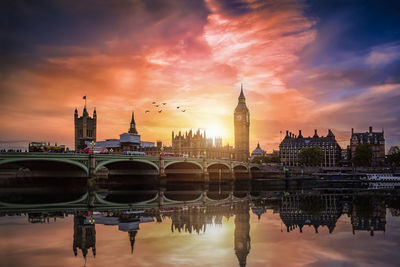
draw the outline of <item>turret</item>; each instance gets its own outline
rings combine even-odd
[[[302,134],[302,130],[299,130],[299,133],[298,138],[303,138]]]
[[[315,138],[318,138],[319,137],[317,133],[317,129],[314,130],[315,132],[313,137]]]

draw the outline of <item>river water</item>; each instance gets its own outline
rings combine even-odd
[[[0,250],[1,266],[315,266],[398,266],[400,261],[400,190],[396,184],[378,186],[352,181],[325,181],[311,180],[291,182],[266,180],[206,184],[196,183],[139,184],[109,183],[87,185],[84,181],[49,183],[34,181],[23,181],[0,188]]]

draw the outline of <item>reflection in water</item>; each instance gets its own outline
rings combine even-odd
[[[283,197],[279,212],[283,223],[287,226],[287,233],[298,228],[301,234],[305,225],[314,227],[316,233],[318,233],[318,229],[320,226],[324,227],[325,225],[329,229],[329,233],[332,233],[336,225],[336,223],[342,213],[342,203],[338,202],[339,198],[335,195],[308,196],[292,195]]]
[[[82,213],[78,212],[74,217],[74,232],[73,249],[75,257],[78,254],[77,249],[80,249],[84,258],[86,259],[87,253],[91,248],[94,258],[96,255],[96,234],[95,225],[92,221],[88,223]]]
[[[243,202],[236,205],[234,209],[236,214],[235,219],[234,241],[235,245],[234,247],[236,255],[239,261],[239,266],[246,266],[246,258],[250,251],[250,223],[249,206],[247,202]]]
[[[347,217],[351,227],[346,230],[354,234],[358,232],[369,232],[372,237],[377,231],[386,232],[387,209],[392,216],[400,216],[399,192],[395,190],[369,191],[365,189],[355,188],[339,190],[309,190],[302,188],[293,188],[289,191],[264,188],[256,190],[250,190],[248,184],[244,188],[224,185],[222,191],[220,185],[216,191],[203,187],[194,186],[195,190],[179,190],[160,188],[154,198],[154,187],[148,192],[106,190],[102,189],[98,192],[92,190],[78,201],[41,204],[21,204],[1,203],[1,216],[27,214],[28,222],[34,224],[56,222],[63,219],[69,215],[73,215],[73,252],[75,256],[82,255],[85,261],[88,255],[96,256],[96,233],[96,225],[117,226],[119,231],[128,233],[126,237],[130,245],[130,254],[134,252],[135,243],[141,225],[155,222],[161,225],[170,224],[170,231],[176,235],[192,234],[201,235],[205,234],[210,226],[222,227],[223,223],[233,218],[233,242],[232,246],[238,266],[246,266],[251,251],[251,214],[257,215],[259,222],[269,209],[279,215],[282,224],[281,231],[291,234],[293,232],[303,233],[298,238],[302,238],[305,227],[313,228],[315,233],[325,232],[330,234],[334,233],[338,222],[342,216]],[[103,199],[139,199],[139,202],[115,203]],[[177,195],[182,200],[170,200],[164,195]],[[143,194],[151,196],[151,200],[143,201]],[[159,242],[163,242],[163,233],[159,232],[160,238]],[[280,232],[278,227],[271,231]],[[117,193],[118,198],[112,196]],[[135,198],[134,194],[141,194]]]

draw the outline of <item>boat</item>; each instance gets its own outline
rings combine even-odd
[[[400,187],[400,181],[398,182],[369,182],[368,185],[368,190],[380,190],[391,189],[395,189]]]
[[[395,175],[390,173],[376,173],[374,174],[367,174],[359,179],[363,180],[361,181],[380,182],[389,182],[400,181],[400,176]]]

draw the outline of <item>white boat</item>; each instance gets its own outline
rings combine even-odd
[[[374,174],[367,174],[365,175],[367,176],[359,178],[364,181],[366,181],[375,182],[373,181],[380,182],[387,182],[385,181],[391,182],[400,181],[400,176],[395,176],[394,174],[386,173],[376,173]]]
[[[398,182],[372,182],[368,183],[368,190],[377,190],[392,189],[399,188],[400,186],[400,181]]]

